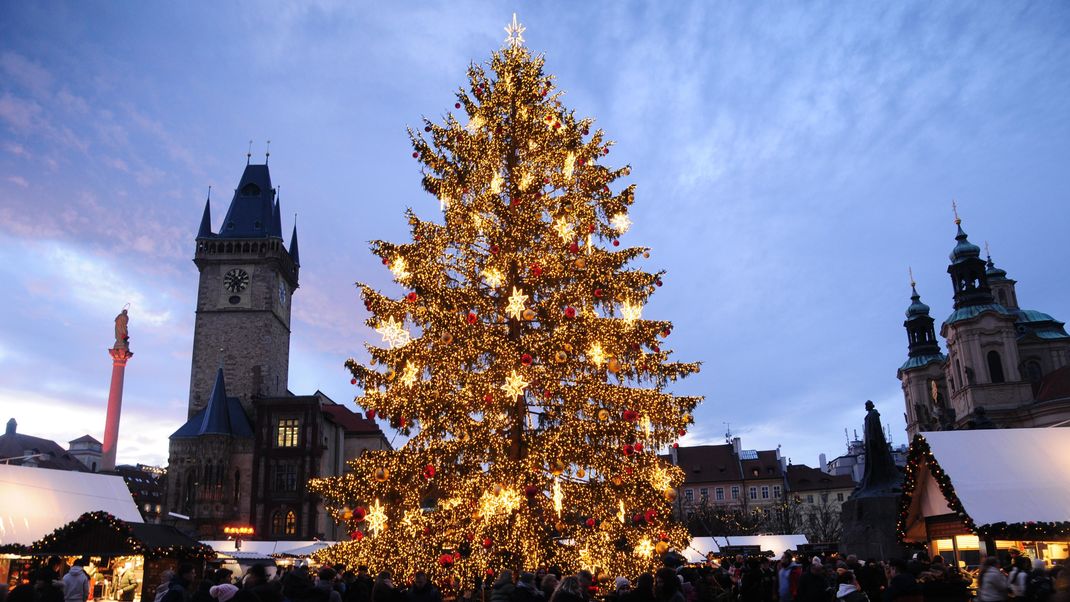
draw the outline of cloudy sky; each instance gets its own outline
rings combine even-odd
[[[0,419],[17,418],[22,432],[66,441],[86,433],[102,438],[114,315],[129,301],[134,358],[128,365],[119,461],[165,463],[168,436],[183,422],[187,400],[197,271],[191,260],[206,189],[214,186],[216,228],[243,167],[248,139],[259,156],[270,138],[273,182],[281,186],[285,231],[300,217],[302,281],[294,301],[290,386],[297,394],[320,390],[352,406],[353,392],[342,364],[369,336],[353,281],[364,280],[390,287],[388,273],[367,251],[367,240],[402,238],[406,205],[431,218],[438,203],[422,191],[404,128],[450,108],[469,62],[487,60],[515,9],[577,114],[593,116],[615,141],[613,164],[631,163],[638,194],[627,243],[653,246],[652,264],[668,269],[668,277],[644,315],[674,320],[672,343],[679,357],[704,361],[704,370],[676,390],[707,396],[684,443],[720,442],[728,422],[747,448],[782,447],[793,462],[815,464],[819,453],[840,454],[846,429],[860,429],[865,399],[877,401],[898,442],[904,442],[903,402],[895,370],[907,356],[902,314],[909,302],[908,265],[939,322],[950,312],[951,288],[945,271],[954,233],[950,204],[956,198],[972,241],[990,241],[993,257],[1018,282],[1021,305],[1070,318],[1070,282],[1066,278],[1070,135],[1070,5],[1063,3],[464,2],[420,3],[322,2],[139,3],[83,2],[0,2],[0,273],[5,285],[0,324]]]

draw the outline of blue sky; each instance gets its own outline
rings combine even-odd
[[[216,227],[241,173],[248,139],[259,157],[271,139],[273,181],[281,187],[285,231],[300,214],[302,281],[294,301],[290,386],[298,394],[319,389],[352,406],[344,358],[359,354],[369,333],[353,282],[360,279],[389,287],[389,274],[367,250],[367,240],[405,236],[404,207],[434,217],[438,202],[423,192],[404,128],[446,113],[470,61],[482,62],[500,45],[514,9],[577,114],[593,116],[617,143],[610,160],[631,164],[638,191],[626,244],[653,246],[652,263],[669,274],[644,316],[673,319],[672,345],[679,357],[704,361],[704,370],[676,390],[707,395],[685,444],[720,441],[727,421],[748,447],[782,447],[794,462],[815,465],[818,452],[841,453],[845,428],[860,428],[864,400],[873,399],[903,443],[903,402],[895,370],[907,356],[902,314],[909,302],[908,265],[939,323],[950,311],[951,288],[945,271],[954,233],[949,203],[956,198],[972,241],[990,241],[994,259],[1017,280],[1021,305],[1069,318],[1070,282],[1065,278],[1070,144],[1070,6],[1065,3],[499,2],[377,3],[323,2],[138,3],[0,2],[0,275],[7,286],[0,321],[0,418],[16,417],[23,432],[65,441],[87,433],[102,437],[113,316],[130,301],[133,358],[128,366],[119,460],[163,463],[169,434],[185,419],[197,271],[190,260],[206,189],[214,186]]]

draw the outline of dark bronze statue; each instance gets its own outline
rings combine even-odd
[[[902,492],[902,475],[894,461],[880,421],[880,416],[872,401],[867,401],[865,406],[867,413],[864,424],[865,462],[863,478],[853,494],[853,498],[874,497]]]

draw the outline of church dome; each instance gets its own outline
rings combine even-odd
[[[966,234],[959,223],[958,228],[958,232],[956,236],[957,243],[950,254],[949,259],[954,263],[959,263],[970,259],[979,258],[980,252],[980,247],[969,242]]]
[[[986,265],[986,275],[990,280],[997,279],[1006,279],[1007,275],[1006,271],[996,266],[993,261],[989,258]]]
[[[908,319],[924,316],[928,316],[930,312],[930,307],[922,302],[916,288],[912,287],[912,291],[913,293],[911,297],[912,302],[905,312]]]

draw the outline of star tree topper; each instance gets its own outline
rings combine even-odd
[[[522,33],[527,29],[520,24],[518,22],[516,13],[514,11],[512,18],[512,22],[504,28],[507,34],[505,41],[506,44],[513,48],[517,48],[523,45],[524,41]]]

